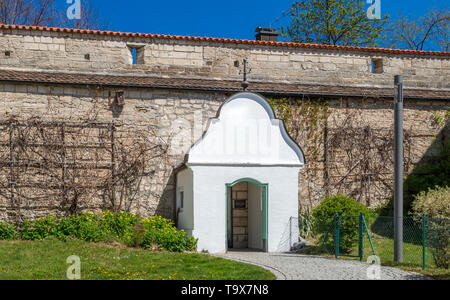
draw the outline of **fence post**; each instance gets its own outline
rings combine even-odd
[[[363,235],[364,237],[363,230],[363,222],[364,214],[362,213],[360,213],[359,218],[359,240],[358,255],[361,262],[363,259]]]
[[[426,220],[426,214],[423,214],[422,217],[422,245],[423,249],[422,250],[423,254],[422,261],[422,269],[424,270],[426,267]]]
[[[339,215],[336,215],[335,218],[335,257],[336,259],[339,257],[340,247],[340,219]]]

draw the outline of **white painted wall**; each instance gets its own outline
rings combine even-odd
[[[177,173],[177,188],[176,192],[177,202],[177,212],[180,207],[180,191],[184,191],[184,205],[183,209],[179,212],[178,217],[178,228],[185,230],[187,234],[191,235],[194,227],[194,214],[193,191],[193,174],[191,169],[186,168]]]
[[[224,103],[217,118],[210,120],[207,131],[202,139],[193,146],[189,152],[189,164],[235,164],[280,165],[297,166],[305,164],[302,151],[288,135],[282,121],[275,118],[272,108],[265,99],[258,95],[250,93],[241,93],[232,97]]]
[[[251,178],[262,183],[268,183],[268,252],[281,252],[290,250],[289,232],[290,218],[298,216],[298,177],[299,167],[246,167],[224,166],[191,166],[194,176],[194,216],[195,224],[193,232],[193,236],[199,239],[198,250],[207,250],[212,253],[226,252],[226,233],[226,183],[230,183],[243,178]]]

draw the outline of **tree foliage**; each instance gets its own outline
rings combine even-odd
[[[367,16],[366,10],[364,9],[365,1],[357,0],[299,0],[294,2],[289,10],[283,13],[283,17],[289,17],[290,21],[289,25],[281,28],[283,36],[287,40],[295,42],[350,46],[376,46],[379,40],[383,35],[383,28],[387,20],[387,16],[380,19],[371,20]]]

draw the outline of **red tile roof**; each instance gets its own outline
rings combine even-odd
[[[144,88],[167,89],[176,89],[200,91],[212,91],[232,93],[242,91],[241,85],[241,81],[231,80],[199,79],[185,78],[167,78],[143,76],[90,74],[73,73],[30,71],[0,70],[0,82],[32,83],[43,84],[85,85],[125,88]],[[341,96],[348,97],[359,97],[392,98],[394,95],[394,87],[390,88],[361,87],[312,84],[300,84],[277,82],[250,82],[249,92],[254,92],[271,95],[284,95],[299,96],[303,95],[337,97]],[[450,91],[442,90],[410,89],[405,89],[404,94],[406,99],[450,100]]]
[[[383,53],[407,55],[436,56],[450,57],[450,52],[426,51],[383,48],[361,47],[341,46],[317,44],[310,44],[291,42],[277,42],[267,41],[245,40],[222,38],[199,37],[170,35],[154,34],[133,33],[109,31],[64,28],[16,25],[10,25],[0,24],[0,29],[24,30],[44,31],[83,34],[89,34],[111,36],[136,37],[141,38],[164,39],[213,42],[223,43],[257,45],[261,45],[279,47],[304,48],[307,49],[318,49],[344,51],[371,52],[376,53]]]

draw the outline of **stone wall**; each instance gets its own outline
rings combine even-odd
[[[316,49],[270,45],[171,39],[129,37],[94,34],[86,34],[28,30],[0,29],[0,68],[41,69],[57,71],[89,72],[159,76],[164,75],[172,75],[182,77],[203,77],[223,79],[241,79],[242,59],[247,57],[251,71],[249,78],[253,81],[280,81],[347,85],[356,86],[383,86],[391,87],[394,75],[402,73],[405,77],[405,86],[412,88],[450,88],[450,60],[448,56],[398,54],[379,52],[357,51],[345,51],[337,49]],[[371,72],[373,59],[383,66],[376,68],[383,73],[375,74]],[[138,64],[132,65],[132,47],[138,50]],[[9,56],[3,55],[8,50]]]
[[[294,122],[288,121],[289,130],[293,133],[299,143],[305,151],[308,164],[301,173],[299,197],[302,210],[307,211],[318,204],[320,199],[328,195],[343,194],[349,195],[361,202],[373,208],[383,203],[393,195],[393,127],[394,123],[393,100],[371,99],[342,99],[329,99],[327,116],[319,127],[318,137],[310,136],[307,125],[296,125],[295,117],[291,117]],[[440,145],[444,139],[450,137],[449,127],[444,124],[436,122],[436,116],[444,117],[450,109],[450,101],[407,100],[404,104],[404,119],[405,141],[404,145],[405,169],[405,176],[411,173],[416,165],[424,160],[430,155],[436,153],[436,146]],[[298,126],[301,134],[296,134]]]
[[[201,78],[227,80],[241,80],[242,58],[249,59],[249,82],[292,83],[306,83],[350,87],[377,87],[392,88],[394,74],[404,74],[406,88],[445,91],[450,90],[450,60],[448,56],[399,54],[375,51],[300,48],[288,46],[170,38],[128,37],[116,35],[86,34],[37,30],[2,29],[0,31],[0,69],[118,75],[153,76],[168,78]],[[214,117],[221,104],[231,95],[227,92],[195,91],[190,90],[122,87],[125,92],[125,107],[117,107],[108,103],[110,93],[114,94],[117,89],[105,86],[38,83],[12,83],[0,80],[0,119],[15,117],[22,120],[34,117],[44,120],[80,120],[92,115],[99,121],[120,123],[119,132],[125,135],[137,129],[153,128],[158,140],[169,145],[168,159],[153,165],[154,175],[144,178],[138,203],[133,204],[132,210],[144,216],[158,214],[173,217],[173,166],[181,159],[191,144],[201,136],[209,118]],[[327,149],[327,139],[342,130],[342,122],[351,114],[356,130],[371,128],[373,134],[389,133],[393,123],[393,101],[385,98],[343,97],[326,98],[328,114],[321,124],[317,135],[310,135],[311,125],[295,107],[304,102],[318,103],[324,100],[320,95],[310,98],[297,94],[291,107],[297,116],[287,124],[292,135],[304,150],[308,163],[301,173],[299,185],[299,201],[303,210],[315,206],[321,198],[328,194],[343,193],[358,196],[360,201],[372,206],[382,203],[391,193],[388,187],[392,181],[392,151],[388,151],[372,165],[383,164],[383,179],[367,177],[364,187],[358,186],[358,168],[352,169],[349,154],[341,149]],[[436,114],[444,115],[450,108],[449,98],[438,101],[425,99],[419,100],[407,99],[405,103],[405,127],[408,132],[407,158],[406,168],[409,173],[415,164],[429,154],[443,126],[435,123]],[[58,213],[57,209],[47,209],[34,201],[32,206],[23,206],[21,213],[28,219],[51,213]],[[0,196],[0,221],[10,218],[11,203],[8,198]],[[98,211],[104,204],[99,196],[84,208]],[[382,64],[382,73],[371,73],[373,59]],[[132,63],[132,47],[138,50],[137,64]],[[343,187],[340,181],[348,178],[347,173],[355,178]]]
[[[191,141],[194,137],[194,118],[198,127],[195,137],[199,137],[209,118],[215,116],[220,104],[228,96],[211,93],[176,92],[167,90],[147,90],[127,89],[125,93],[126,105],[122,108],[108,104],[109,90],[71,86],[66,87],[46,85],[0,84],[0,119],[15,118],[22,120],[33,118],[41,120],[68,120],[72,121],[89,119],[101,122],[115,122],[117,126],[116,138],[118,139],[139,130],[148,130],[148,135],[156,133],[157,142],[170,147],[166,157],[154,163],[150,170],[146,170],[149,175],[143,179],[140,190],[141,195],[136,203],[133,203],[132,210],[144,216],[161,215],[168,217],[173,217],[173,179],[172,172],[176,162],[180,160],[191,145]],[[41,216],[51,213],[58,214],[62,213],[58,208],[44,209],[49,207],[48,203],[38,200],[34,201],[30,207],[29,201],[19,201],[19,207],[23,205],[20,214],[26,218],[32,218]],[[13,216],[10,198],[3,196],[8,193],[7,182],[1,182],[7,186],[2,188],[4,193],[0,193],[0,221],[5,220]],[[83,210],[98,211],[105,207],[104,199],[99,197],[81,206]],[[9,167],[4,165],[1,173],[9,174]],[[181,137],[181,141],[173,142],[176,136]]]
[[[160,214],[170,218],[173,214],[173,168],[176,162],[182,159],[192,142],[196,141],[204,131],[208,119],[214,117],[219,107],[230,95],[222,93],[139,89],[125,89],[126,105],[121,109],[108,105],[108,99],[110,90],[106,88],[85,88],[77,86],[64,86],[17,84],[0,84],[0,118],[15,117],[21,119],[35,117],[45,120],[84,120],[87,115],[96,115],[95,120],[108,122],[113,121],[120,125],[118,135],[149,126],[154,128],[160,142],[170,144],[170,149],[166,160],[153,166],[154,175],[144,178],[141,188],[141,195],[138,202],[133,205],[133,211],[145,216]],[[333,184],[340,180],[347,171],[346,166],[342,166],[341,170],[328,170],[329,175],[325,176],[325,170],[333,164],[326,162],[322,130],[317,141],[302,133],[307,132],[308,124],[300,124],[300,128],[289,127],[291,133],[305,152],[308,163],[307,167],[301,173],[299,185],[299,202],[303,209],[314,206],[327,194],[342,193],[351,194],[359,191],[358,186],[351,186],[344,190],[333,189]],[[406,101],[405,106],[405,128],[410,133],[411,145],[408,150],[407,173],[412,170],[412,166],[423,158],[443,128],[434,122],[435,113],[443,115],[450,109],[450,103],[446,101]],[[330,113],[326,120],[329,134],[335,128],[339,128],[339,122],[350,114],[357,116],[357,124],[362,128],[368,125],[375,130],[386,131],[392,129],[393,119],[393,102],[380,99],[337,98],[328,100]],[[360,200],[372,206],[382,203],[391,192],[374,179],[371,186],[381,188],[381,193],[375,189],[370,189],[368,197],[364,197]],[[40,205],[35,203],[34,209],[23,209],[22,213],[27,217],[35,217],[47,214],[48,210],[36,208]],[[0,220],[8,219],[9,198],[0,197]],[[103,201],[100,199],[94,199],[85,209],[94,210],[102,209]],[[316,157],[308,151],[310,143],[318,145],[319,151]],[[385,161],[386,168],[392,170],[389,161]],[[391,176],[387,173],[385,181],[390,182]],[[173,141],[174,136],[181,137],[181,141]],[[391,157],[393,153],[386,153],[386,157]],[[317,169],[312,173],[306,169]],[[299,128],[300,134],[293,132]],[[307,100],[298,99],[299,102]]]

